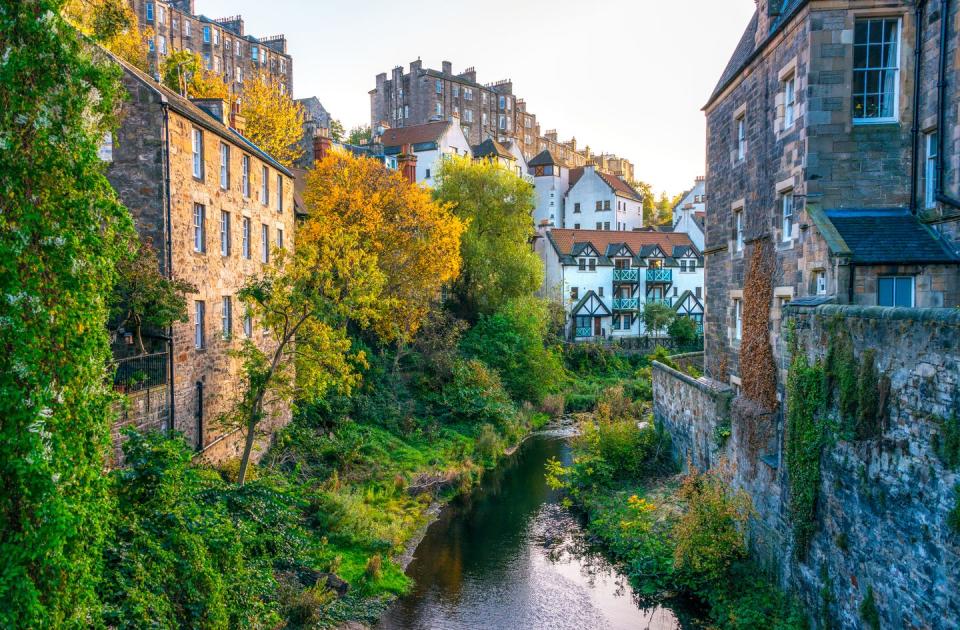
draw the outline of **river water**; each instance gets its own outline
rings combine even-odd
[[[539,433],[529,438],[513,457],[487,476],[474,492],[451,503],[429,528],[406,572],[417,583],[410,593],[397,601],[380,620],[377,629],[454,629],[645,629],[665,630],[683,627],[674,612],[663,606],[640,607],[625,577],[585,541],[578,518],[560,504],[560,495],[545,485],[544,464],[552,456],[568,463],[571,457],[567,434],[559,431]]]

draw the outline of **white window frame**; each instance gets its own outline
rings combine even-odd
[[[738,298],[733,298],[734,308],[734,340],[738,341],[742,340],[742,299]]]
[[[784,110],[783,129],[788,130],[794,126],[796,115],[796,75],[791,73],[784,81]]]
[[[269,206],[269,168],[264,165],[261,168],[261,183],[260,200],[262,205]]]
[[[242,249],[241,253],[244,259],[251,260],[251,219],[248,217],[243,217],[242,222]]]
[[[226,191],[229,187],[229,165],[230,147],[225,143],[221,143],[220,148],[220,188]]]
[[[815,295],[827,295],[827,289],[826,274],[824,270],[814,270],[814,279]]]
[[[261,262],[265,264],[269,263],[270,259],[269,225],[264,222],[261,226],[261,245],[262,249]]]
[[[248,198],[250,197],[250,155],[242,155],[242,191],[243,197]]]
[[[851,96],[851,106],[854,124],[879,124],[895,122],[899,121],[900,71],[900,56],[902,52],[902,22],[901,18],[883,17],[865,18],[856,20],[854,31],[854,51],[853,84]],[[858,94],[864,98],[864,105],[867,96],[877,96],[879,111],[882,112],[883,96],[885,92],[868,92],[868,73],[892,73],[893,91],[890,116],[856,116],[855,101]],[[896,49],[894,66],[887,66],[882,58],[879,66],[870,66],[870,52],[871,46],[880,45],[882,53],[884,42],[870,42],[870,33],[875,24],[884,24],[888,22],[896,22]],[[861,23],[867,23],[867,43],[858,45],[856,38],[857,26]],[[856,67],[857,51],[861,47],[865,47],[864,58],[866,65],[860,68]],[[880,90],[879,74],[876,88]],[[858,82],[862,85],[863,89],[857,90]]]
[[[743,215],[743,207],[734,210],[735,226],[735,252],[742,252],[744,247]]]
[[[194,127],[192,130],[192,158],[193,162],[192,167],[193,173],[193,177],[202,180],[204,175],[203,152],[203,131]]]
[[[220,233],[220,245],[221,255],[225,257],[231,255],[230,213],[227,211],[221,210]]]
[[[198,253],[206,253],[206,242],[205,205],[196,203],[194,205],[194,251]]]
[[[222,336],[223,340],[229,340],[232,335],[232,300],[231,296],[222,296],[221,316]]]
[[[781,241],[785,243],[793,240],[793,229],[796,209],[794,193],[792,189],[787,189],[781,192],[781,231],[782,229]]]
[[[194,314],[195,326],[195,349],[202,349],[206,347],[205,330],[205,302],[202,300],[195,300],[195,310]]]
[[[740,115],[735,119],[737,138],[737,161],[741,162],[745,160],[746,144],[746,116],[745,113]]]
[[[937,183],[938,173],[937,164],[939,145],[938,130],[934,130],[924,134],[925,151],[924,156],[924,207],[927,209],[935,208],[937,204]]]
[[[253,333],[253,326],[252,317],[249,310],[245,312],[242,324],[244,336],[247,338],[251,338]]]

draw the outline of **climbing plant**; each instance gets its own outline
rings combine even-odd
[[[876,350],[866,349],[859,358],[855,354],[852,340],[849,333],[843,326],[843,321],[838,319],[829,325],[829,345],[824,367],[823,379],[825,390],[825,401],[827,405],[835,403],[839,417],[839,437],[848,440],[865,440],[879,436],[882,432],[882,421],[890,389],[889,377],[876,368]]]
[[[16,87],[0,90],[0,280],[0,462],[0,602],[0,627],[97,627],[101,612],[95,592],[109,504],[103,473],[113,398],[107,384],[106,365],[110,355],[105,324],[116,264],[132,225],[105,177],[97,148],[110,125],[118,91],[118,71],[95,62],[89,43],[62,17],[63,0],[21,0],[4,3],[0,16],[0,85]],[[108,29],[89,35],[101,41],[112,36]]]

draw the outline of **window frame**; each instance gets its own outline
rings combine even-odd
[[[733,298],[734,314],[734,341],[742,341],[742,298]]]
[[[192,168],[192,174],[194,178],[200,181],[204,181],[204,142],[203,131],[196,127],[191,127]]]
[[[194,318],[195,332],[195,336],[194,341],[196,350],[201,350],[206,348],[205,324],[205,301],[201,300],[195,300]]]
[[[250,169],[251,159],[249,155],[244,154],[241,160],[242,174],[241,187],[241,191],[244,198],[249,199],[251,190],[250,181]]]
[[[924,134],[924,167],[923,171],[924,181],[924,191],[923,208],[930,209],[936,208],[937,204],[938,172],[937,164],[939,156],[939,131],[935,129]]]
[[[223,340],[230,340],[232,337],[232,296],[222,296],[221,309],[221,332]]]
[[[229,166],[230,158],[230,146],[226,143],[221,142],[220,153],[220,186],[221,190],[228,190],[230,185],[230,170]]]
[[[206,254],[206,207],[204,204],[194,203],[194,253]]]
[[[251,247],[251,232],[252,222],[250,218],[245,216],[242,220],[242,237],[241,254],[244,259],[250,260],[252,256]]]
[[[221,256],[226,257],[230,256],[232,247],[231,238],[231,221],[230,212],[221,209],[220,226],[220,244]]]
[[[745,161],[746,151],[746,113],[741,113],[735,118],[736,132],[736,139],[737,161],[739,163]]]
[[[265,223],[261,223],[261,243],[262,251],[261,262],[264,264],[269,264],[270,260],[270,250],[269,229],[269,225]]]
[[[851,101],[852,122],[856,125],[899,123],[901,62],[902,49],[902,17],[897,16],[860,17],[855,21],[854,29]],[[880,89],[880,79],[884,73],[893,73],[892,81],[893,85],[891,112],[889,116],[856,116],[856,100],[857,96],[856,87],[859,73],[869,74],[873,72],[878,73],[878,89]],[[886,41],[870,42],[870,31],[872,23],[886,23],[896,21],[896,32],[895,41],[896,47],[895,66],[890,67],[883,65],[882,54]],[[869,82],[868,76],[863,76],[863,90],[859,93],[864,99],[864,109],[868,96],[876,96],[878,100],[878,111],[882,113],[882,105],[884,92],[866,92]],[[881,66],[870,66],[870,47],[877,44],[881,45]],[[857,28],[860,23],[867,23],[867,41],[863,44],[857,44]],[[866,48],[863,59],[866,65],[861,68],[857,68],[857,48],[862,46]]]
[[[877,281],[877,302],[878,306],[916,308],[916,276],[891,274],[887,275],[878,276]],[[897,298],[898,288],[903,280],[909,280],[910,294],[910,303],[908,306],[897,304]],[[892,304],[883,304],[881,301],[881,283],[886,281],[892,282]]]
[[[784,88],[784,105],[783,128],[784,131],[791,129],[794,125],[796,121],[796,74],[792,73],[783,80]]]
[[[735,247],[734,249],[735,253],[739,253],[743,251],[744,245],[743,207],[734,210],[735,234]]]
[[[793,229],[795,221],[796,209],[795,198],[793,189],[786,189],[780,192],[781,202],[780,200],[781,238],[781,243],[793,242]],[[789,201],[789,214],[787,213],[788,205]]]
[[[269,167],[265,165],[261,165],[261,180],[260,201],[262,205],[269,206],[269,187],[270,189],[269,180]]]

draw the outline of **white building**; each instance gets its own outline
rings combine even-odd
[[[416,173],[416,181],[433,187],[437,170],[444,156],[451,155],[472,156],[471,147],[460,125],[457,116],[450,120],[432,122],[420,125],[400,128],[390,128],[385,130],[381,139],[385,156],[395,156],[401,154],[404,146],[410,145],[413,154],[417,156]]]
[[[522,179],[532,184],[534,183],[533,177],[527,173],[528,168],[527,163],[517,143],[511,140],[501,143],[489,137],[481,143],[472,147],[473,157],[477,160],[489,159],[496,162]]]
[[[562,227],[564,198],[569,187],[569,170],[548,150],[544,150],[529,161],[528,165],[529,173],[533,178],[535,189],[535,206],[533,217],[535,226]]]
[[[704,177],[697,176],[694,187],[684,195],[680,202],[673,209],[672,231],[681,232],[688,234],[694,245],[702,252],[704,245],[705,205],[706,198]]]
[[[592,165],[572,169],[569,173],[569,188],[566,193],[563,209],[562,227],[575,230],[632,231],[643,227],[642,196],[620,177],[599,171]]]
[[[542,295],[562,304],[567,315],[566,336],[575,340],[639,336],[646,333],[641,320],[646,302],[658,301],[671,306],[679,315],[694,319],[702,331],[704,295],[703,255],[686,234],[673,232],[564,229],[541,229],[534,246],[546,265]]]

